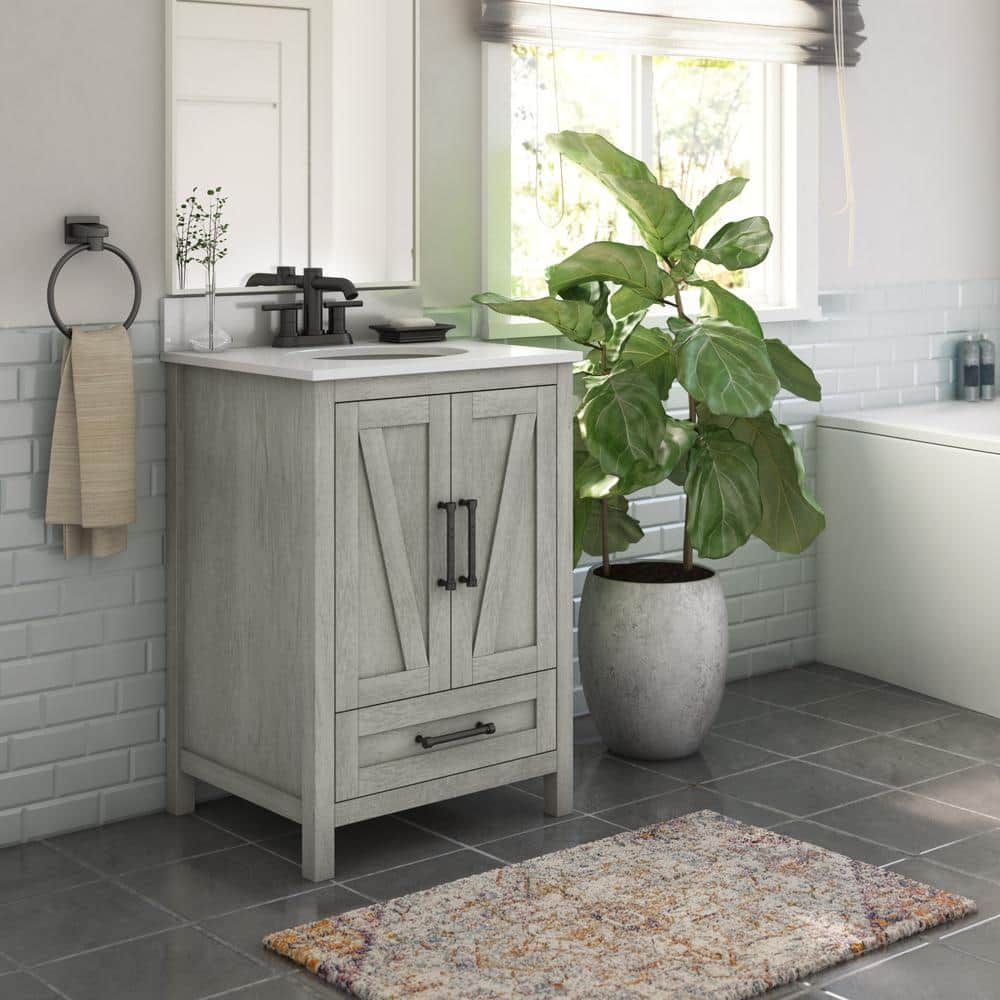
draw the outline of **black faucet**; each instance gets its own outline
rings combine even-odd
[[[321,268],[304,268],[302,275],[296,275],[294,267],[278,267],[275,273],[254,273],[247,279],[246,286],[293,286],[302,289],[302,302],[267,304],[262,306],[262,311],[276,311],[280,313],[280,333],[273,343],[274,347],[319,346],[329,344],[350,344],[354,341],[346,329],[345,314],[347,308],[363,306],[352,281],[342,277],[324,277]],[[323,291],[341,292],[343,299],[323,301]],[[322,308],[328,310],[328,329],[323,331]],[[297,329],[297,314],[300,309],[303,314],[302,332]]]

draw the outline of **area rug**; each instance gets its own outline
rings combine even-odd
[[[609,998],[748,998],[976,910],[975,902],[794,839],[703,811],[450,883],[267,936],[265,945],[363,1000],[500,1000],[504,998]]]

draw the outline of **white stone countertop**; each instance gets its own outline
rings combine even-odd
[[[348,347],[304,348],[278,349],[270,347],[243,347],[215,353],[187,351],[168,351],[161,355],[163,362],[309,381],[353,380],[412,374],[421,375],[537,365],[568,364],[578,361],[582,356],[579,352],[507,344],[478,340],[454,340],[435,343],[413,344],[356,343]]]

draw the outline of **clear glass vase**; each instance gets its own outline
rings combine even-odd
[[[207,325],[205,329],[190,339],[189,344],[193,350],[201,352],[216,352],[226,350],[232,343],[232,337],[216,324],[216,278],[214,265],[208,265],[206,269],[206,295],[208,308]]]

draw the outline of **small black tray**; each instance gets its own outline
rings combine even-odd
[[[369,327],[379,334],[379,341],[397,344],[411,344],[432,342],[445,340],[447,332],[455,328],[453,324],[440,323],[433,326],[408,329],[399,329],[394,327],[378,324],[374,324]]]

